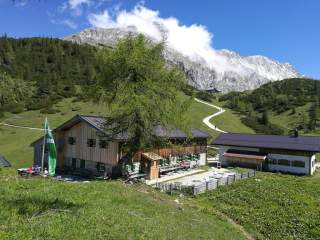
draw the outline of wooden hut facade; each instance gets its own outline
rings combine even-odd
[[[104,131],[105,118],[94,116],[77,115],[53,130],[58,155],[57,168],[62,169],[70,168],[75,169],[85,169],[94,172],[103,172],[112,173],[115,169],[119,169],[119,164],[125,155],[122,148],[128,138],[126,134],[120,134],[111,141],[106,141],[106,135]],[[175,144],[175,147],[154,147],[148,151],[165,158],[171,156],[187,154],[201,154],[202,160],[202,165],[206,163],[207,141],[208,135],[197,128],[191,130],[193,142],[189,145],[185,145],[188,136],[179,129],[173,129],[169,130],[159,126],[155,128],[155,134],[161,138],[165,138],[174,142],[184,143],[184,145]],[[31,144],[34,149],[34,165],[41,166],[43,139],[42,137]],[[138,162],[142,161],[141,155],[144,153],[140,151],[134,155],[133,161]],[[44,165],[47,166],[47,155],[46,153]],[[155,178],[156,174],[153,170],[153,175],[148,177]],[[155,162],[154,165],[150,164],[150,167],[157,167]]]

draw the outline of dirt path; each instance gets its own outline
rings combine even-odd
[[[255,238],[244,229],[243,226],[242,226],[224,214],[215,210],[212,211],[216,212],[214,213],[223,219],[227,220],[226,221],[232,225],[237,229],[245,236],[247,240],[255,240]]]
[[[196,208],[199,208],[208,213],[211,214],[218,216],[221,219],[226,221],[230,224],[235,228],[240,231],[247,240],[255,240],[255,238],[249,233],[244,229],[244,227],[239,224],[223,213],[219,211],[212,207],[207,207],[203,208],[200,203],[193,200],[192,200],[188,203],[190,204]]]
[[[43,131],[46,129],[38,128],[34,128],[22,126],[14,125],[1,122],[0,121],[0,125],[9,127],[18,128],[25,129],[34,130]]]
[[[226,131],[220,129],[215,125],[214,125],[209,121],[213,118],[219,115],[224,113],[226,111],[223,108],[219,107],[207,102],[203,101],[199,99],[195,98],[195,102],[196,101],[200,103],[205,104],[218,110],[219,111],[215,113],[206,117],[203,119],[203,123],[207,125],[210,129],[217,131],[217,132],[226,133]]]

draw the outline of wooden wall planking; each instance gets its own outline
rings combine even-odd
[[[118,142],[109,142],[106,148],[100,148],[99,144],[99,140],[101,139],[98,135],[96,130],[88,124],[83,122],[80,122],[65,132],[65,157],[75,158],[92,161],[104,163],[112,165],[116,165],[118,162]],[[87,146],[87,139],[96,139],[96,147],[91,147]],[[68,137],[73,137],[77,140],[73,146],[68,143]]]

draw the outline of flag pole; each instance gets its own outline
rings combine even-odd
[[[44,136],[43,140],[42,153],[41,166],[41,170],[43,176],[44,174],[44,161],[45,147],[46,135],[46,131],[47,117],[45,118],[44,131]]]

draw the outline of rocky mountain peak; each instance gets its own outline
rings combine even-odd
[[[209,63],[203,59],[197,58],[192,59],[173,49],[166,47],[164,56],[169,64],[175,64],[185,72],[190,84],[199,89],[205,90],[214,88],[223,92],[238,91],[254,89],[267,82],[302,76],[289,64],[277,62],[264,56],[259,55],[244,57],[235,52],[225,49],[215,51],[217,58],[215,62]],[[118,40],[130,34],[138,34],[137,29],[132,26],[124,28],[89,28],[63,39],[68,40],[81,44],[85,44],[114,46]],[[156,40],[146,35],[152,41],[156,42]]]

